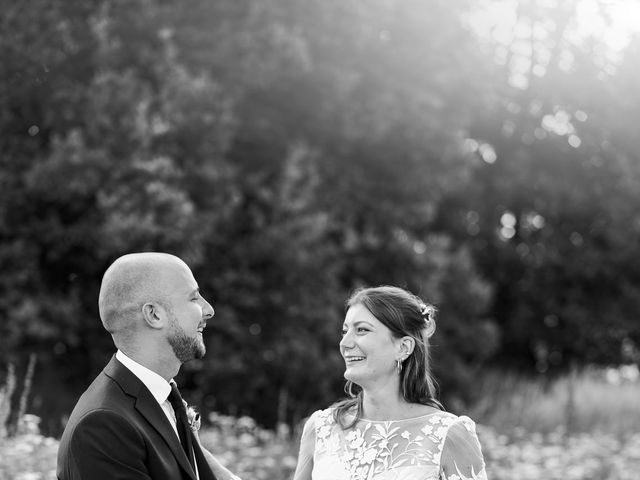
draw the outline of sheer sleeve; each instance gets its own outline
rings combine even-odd
[[[315,425],[316,423],[315,419],[318,412],[315,412],[305,423],[301,437],[300,446],[296,470],[294,476],[294,480],[311,480],[313,467],[313,459],[315,447],[316,431]]]
[[[485,464],[480,445],[476,432],[474,423],[470,418],[462,416],[450,426],[444,445],[441,460],[441,480],[487,480],[487,476],[485,468]]]

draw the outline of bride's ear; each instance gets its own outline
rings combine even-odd
[[[410,336],[406,336],[399,339],[399,344],[400,352],[405,358],[413,353],[415,346],[415,339]]]

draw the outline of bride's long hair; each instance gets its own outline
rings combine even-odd
[[[379,287],[362,288],[355,291],[346,302],[346,310],[359,303],[365,306],[373,316],[387,327],[395,338],[410,336],[415,340],[415,347],[410,356],[403,362],[400,374],[400,391],[405,401],[427,405],[444,410],[436,395],[436,383],[431,373],[429,356],[428,339],[435,331],[435,307],[422,301],[420,298],[401,288],[392,286],[381,286]],[[347,381],[345,387],[348,398],[338,402],[334,406],[333,415],[336,422],[344,429],[354,426],[362,417],[362,388],[351,381]]]

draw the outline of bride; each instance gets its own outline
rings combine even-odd
[[[314,412],[304,426],[294,480],[487,480],[485,466],[474,423],[470,418],[445,412],[434,396],[434,383],[429,370],[428,339],[435,331],[435,309],[402,288],[384,286],[357,290],[348,301],[340,349],[345,362],[346,389],[350,397],[326,409]]]

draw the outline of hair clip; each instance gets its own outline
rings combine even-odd
[[[427,305],[423,303],[421,304],[420,305],[420,312],[422,316],[424,316],[426,321],[431,320],[431,315],[433,311],[433,307]]]
[[[426,330],[426,337],[429,338],[435,333],[436,325],[434,319],[435,309],[432,305],[428,305],[422,302],[419,307],[420,309],[420,313],[423,317],[424,321],[424,325]]]

